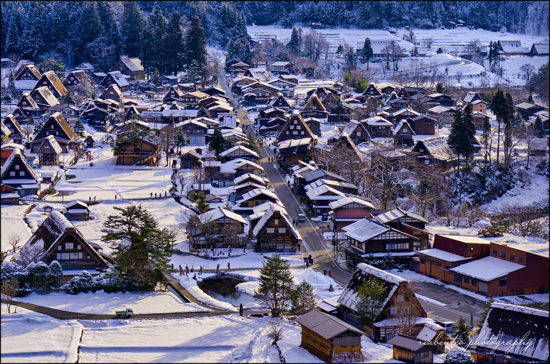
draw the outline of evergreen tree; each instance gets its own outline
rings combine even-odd
[[[471,104],[468,103],[463,109],[459,106],[456,108],[454,120],[452,124],[449,136],[447,140],[448,145],[455,150],[459,157],[458,163],[458,167],[460,170],[460,154],[466,159],[469,159],[473,153],[474,149],[473,145],[475,134],[475,128],[473,123],[472,108]]]
[[[460,317],[456,322],[453,327],[452,337],[456,340],[457,345],[461,347],[465,347],[469,342],[469,332],[471,328],[468,324],[467,326],[465,319],[461,316]]]
[[[122,38],[123,52],[130,57],[136,57],[141,55],[143,30],[146,26],[146,22],[143,13],[135,1],[127,1],[123,3],[123,11],[120,23],[121,36]]]
[[[227,48],[228,54],[227,59],[238,59],[245,63],[252,65],[253,52],[251,48],[250,43],[246,40],[238,39],[233,40],[229,40]]]
[[[367,71],[369,68],[369,62],[370,60],[373,56],[374,55],[370,39],[367,37],[364,42],[363,48],[362,51],[362,57],[366,60],[367,64]]]
[[[63,272],[62,268],[60,264],[57,260],[53,260],[50,264],[49,269],[49,274],[48,283],[49,285],[54,287],[58,287],[61,285],[63,277]]]
[[[209,146],[209,148],[215,152],[217,158],[218,158],[220,153],[224,151],[224,146],[225,140],[219,128],[215,128],[214,132],[211,139]]]
[[[140,205],[131,205],[125,208],[114,206],[118,214],[108,216],[103,225],[107,233],[102,237],[102,241],[109,244],[114,252],[113,256],[122,275],[132,281],[138,288],[149,290],[154,288],[157,283],[164,280],[160,270],[167,269],[169,260],[172,254],[175,237],[174,233],[165,228],[161,229],[157,221]]]
[[[177,73],[183,69],[185,52],[181,18],[179,12],[175,11],[171,16],[165,40],[165,48],[167,52],[166,56],[167,72],[171,74],[177,75]]]
[[[202,107],[200,107],[197,113],[197,117],[203,117],[210,118],[210,114],[208,110],[206,108]]]
[[[168,50],[165,46],[165,38],[168,26],[167,21],[162,12],[161,8],[158,4],[153,8],[153,12],[149,16],[146,29],[144,30],[143,37],[143,41],[144,45],[142,51],[142,59],[144,68],[149,75],[153,73],[156,68],[160,73],[165,73],[166,65],[166,51]]]
[[[497,164],[499,163],[500,149],[500,144],[501,124],[503,120],[506,116],[507,111],[506,104],[506,99],[502,90],[497,90],[496,94],[493,96],[490,107],[492,111],[495,115],[498,123],[497,140]]]
[[[482,128],[482,143],[484,147],[485,152],[484,154],[484,158],[485,164],[487,164],[489,151],[489,141],[491,130],[491,126],[489,121],[489,117],[485,116],[487,117],[484,117],[484,120]]]
[[[357,293],[356,311],[362,325],[371,326],[382,311],[385,298],[385,289],[383,281],[375,277],[371,277],[361,285]]]
[[[287,45],[288,50],[292,53],[297,54],[295,55],[300,55],[301,49],[301,45],[302,41],[301,38],[302,32],[301,28],[295,29],[297,28],[293,27],[290,40],[288,44]]]
[[[279,317],[289,300],[293,289],[293,279],[289,269],[290,265],[288,261],[281,259],[280,254],[274,254],[263,262],[263,266],[260,270],[259,286],[255,293],[258,298],[267,304],[271,309],[273,317]]]
[[[187,57],[186,62],[187,66],[191,65],[194,60],[200,69],[206,67],[207,58],[206,45],[206,38],[203,26],[199,16],[197,15],[193,15],[190,27],[188,31],[186,41]]]
[[[485,303],[483,311],[480,316],[480,319],[478,323],[478,328],[480,331],[490,310],[491,308],[491,305],[494,301],[493,297],[490,295],[489,295]]]
[[[85,127],[81,119],[79,117],[76,122],[73,128],[73,130],[77,135],[81,137],[85,137]]]
[[[256,139],[251,131],[250,130],[247,134],[247,140],[244,144],[245,147],[257,153],[260,157],[261,159],[262,155],[260,148]]]
[[[456,346],[449,350],[449,351],[445,357],[444,362],[445,363],[450,363],[448,364],[454,363],[458,364],[459,363],[475,363],[474,359],[470,353],[467,349]]]
[[[315,298],[315,294],[312,286],[308,282],[304,280],[300,284],[296,286],[291,295],[292,312],[296,314],[302,315],[314,309],[316,302]]]
[[[287,51],[282,51],[278,53],[275,59],[275,62],[279,61],[290,62],[290,57]]]

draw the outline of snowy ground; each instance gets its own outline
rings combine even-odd
[[[18,246],[22,247],[23,245],[31,235],[31,232],[28,226],[23,220],[25,211],[30,207],[26,205],[2,205],[1,210],[1,251],[7,251],[12,248],[10,242],[12,237],[19,237],[19,242]]]

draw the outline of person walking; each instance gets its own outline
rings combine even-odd
[[[180,276],[183,275],[183,270],[181,264],[179,266]]]
[[[220,272],[219,271],[219,268],[220,264],[217,264],[216,273]]]
[[[229,272],[230,270],[230,262],[227,263],[228,269]]]
[[[243,306],[241,302],[239,308],[240,316],[243,316]]]
[[[324,271],[324,275],[326,276],[327,275],[327,271],[325,269]]]
[[[328,271],[328,276],[331,277],[331,270]]]

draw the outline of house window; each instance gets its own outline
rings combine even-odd
[[[15,173],[17,172],[14,171],[10,171],[10,175],[11,177],[15,177]]]
[[[477,280],[472,278],[471,283],[474,287],[475,286],[477,285]]]
[[[62,250],[62,246],[60,245],[58,245],[58,250]]]
[[[20,168],[20,166],[19,165],[15,165],[15,170],[19,170]]]
[[[499,286],[507,286],[507,280],[499,280]]]
[[[24,171],[20,171],[19,174],[20,177],[24,177],[25,176],[25,172]]]
[[[302,135],[304,135],[304,131],[303,130],[299,133]]]
[[[67,250],[71,250],[74,249],[74,243],[70,242],[71,243],[67,243],[66,242],[65,247]]]
[[[449,270],[450,268],[450,266],[449,265],[445,265],[445,269]]]
[[[469,277],[464,277],[464,283],[471,283],[469,281]]]
[[[396,306],[392,306],[390,310],[390,314],[394,315],[397,314],[397,308]]]
[[[501,254],[500,254],[502,258],[506,258],[506,253],[501,251]]]
[[[274,234],[275,230],[274,228],[267,228],[267,233],[270,234]]]
[[[79,244],[77,244],[76,247],[77,250],[81,250],[81,245]]]
[[[497,255],[497,251],[493,249],[492,252],[493,255]]]
[[[510,260],[513,260],[511,261],[515,260],[515,255],[516,254],[512,253],[510,255]]]
[[[292,134],[294,135],[298,135],[298,131],[295,130],[295,132],[294,130]]]
[[[420,262],[421,264],[425,264],[425,260],[424,259],[420,259]]]
[[[278,233],[281,234],[285,234],[286,232],[286,228],[282,227],[284,228],[278,228]]]
[[[520,263],[524,263],[524,258],[522,257],[518,257],[518,262]]]

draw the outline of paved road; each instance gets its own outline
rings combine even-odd
[[[248,133],[248,131],[253,131],[252,126],[254,122],[249,120],[247,113],[241,109],[237,99],[233,94],[227,82],[225,74],[224,67],[220,67],[219,76],[219,82],[221,87],[226,91],[226,95],[229,99],[230,105],[236,110],[237,114],[237,118],[240,122],[242,126],[245,133]]]

